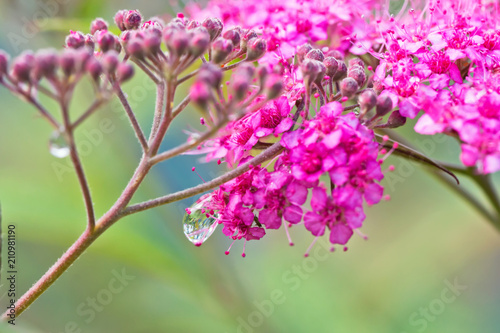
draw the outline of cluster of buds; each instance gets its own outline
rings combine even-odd
[[[401,115],[398,110],[392,112],[386,123],[381,123],[384,116],[385,116],[394,109],[394,102],[390,95],[381,93],[381,90],[377,91],[373,88],[373,80],[369,80],[367,76],[365,62],[361,59],[356,57],[349,60],[347,66],[342,55],[338,50],[330,50],[325,54],[319,49],[315,49],[309,44],[304,44],[298,48],[296,55],[306,86],[311,87],[311,94],[316,89],[318,90],[321,98],[326,98],[326,87],[329,87],[330,95],[328,101],[334,101],[340,98],[342,102],[348,102],[351,98],[356,99],[360,110],[357,114],[358,118],[367,126],[373,128],[393,128],[401,126],[405,124],[406,118]],[[335,96],[333,93],[333,83],[336,84],[338,92]],[[366,84],[368,87],[364,88]]]

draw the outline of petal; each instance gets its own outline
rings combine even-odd
[[[307,212],[304,217],[304,224],[307,230],[308,230],[315,236],[321,236],[324,234],[325,230],[325,224],[321,216],[315,213],[311,212]]]
[[[290,202],[301,205],[304,204],[307,199],[308,192],[307,187],[294,181],[287,186],[285,195]]]
[[[284,219],[289,222],[294,224],[298,223],[302,220],[303,212],[302,208],[299,206],[295,205],[291,205],[287,207],[286,207],[283,214]]]
[[[314,187],[312,191],[311,208],[312,206],[313,211],[317,212],[322,210],[326,207],[327,199],[327,195],[325,189],[324,189],[320,187]]]
[[[338,244],[345,245],[349,240],[353,234],[353,230],[347,226],[343,224],[336,224],[338,225],[334,225],[331,229],[330,238],[330,242],[333,244]]]
[[[264,209],[259,212],[259,221],[260,223],[265,225],[267,229],[278,229],[281,225],[281,219],[278,215],[276,210],[274,209]]]

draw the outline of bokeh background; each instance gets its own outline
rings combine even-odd
[[[394,158],[397,171],[383,183],[392,200],[367,209],[368,217],[362,231],[371,237],[368,242],[354,236],[346,253],[339,250],[326,256],[322,244],[307,260],[302,256],[313,237],[302,228],[291,228],[295,247],[288,247],[284,230],[271,232],[261,241],[247,243],[247,258],[240,257],[242,243],[236,243],[229,257],[223,254],[230,242],[219,230],[200,248],[194,247],[183,235],[181,222],[184,209],[192,203],[191,199],[128,217],[111,228],[44,294],[16,322],[16,327],[0,325],[0,332],[96,332],[407,332],[500,332],[500,234],[466,203],[440,184],[420,166]],[[49,126],[37,116],[35,110],[0,88],[0,197],[4,225],[15,224],[17,231],[18,295],[28,289],[71,244],[84,229],[85,213],[75,175],[66,159],[57,159],[48,153]],[[1,0],[0,5],[0,47],[15,55],[27,48],[61,47],[69,29],[87,32],[90,21],[98,15],[111,22],[115,11],[124,8],[139,8],[146,17],[179,12],[185,4],[162,0],[136,1],[84,0]],[[90,119],[77,134],[98,215],[104,213],[115,200],[133,172],[139,157],[139,145],[115,100]],[[222,173],[221,167],[198,163],[195,157],[181,157],[162,165],[152,172],[133,201],[143,200],[198,184],[201,180],[190,171],[193,164],[206,180]],[[139,75],[125,86],[143,126],[149,125],[154,104],[155,90],[144,76]],[[425,152],[442,160],[457,162],[458,144],[445,138],[428,138],[413,133],[411,124],[399,131]],[[200,116],[189,109],[168,134],[165,148],[186,140],[182,130]],[[89,88],[80,89],[71,107],[74,115],[83,111],[93,97]],[[129,275],[120,292],[111,295],[109,285],[115,275]],[[99,127],[102,121],[112,123],[112,130],[104,132]],[[0,287],[2,310],[6,305],[5,287]],[[449,286],[456,282],[467,289],[457,291]],[[476,191],[465,178],[461,185]],[[89,305],[93,298],[98,301],[94,309]]]

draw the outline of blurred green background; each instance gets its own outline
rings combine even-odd
[[[337,251],[326,256],[321,243],[307,260],[302,256],[313,237],[301,227],[290,229],[296,246],[288,247],[284,230],[271,232],[261,241],[247,243],[247,258],[240,257],[242,242],[236,243],[229,257],[223,254],[230,242],[219,230],[200,248],[195,247],[183,236],[181,222],[184,208],[193,203],[192,199],[128,217],[111,228],[44,294],[17,320],[15,328],[0,326],[0,332],[390,332],[500,332],[500,235],[465,203],[418,166],[393,158],[397,171],[383,183],[393,200],[366,209],[368,217],[362,231],[371,237],[368,242],[354,236],[347,252]],[[33,108],[0,88],[0,198],[5,226],[13,223],[17,229],[18,295],[28,289],[72,243],[84,229],[85,212],[74,172],[69,171],[69,161],[51,156],[48,151],[49,126],[37,116]],[[139,8],[146,17],[179,12],[185,4],[160,0],[149,1],[71,0],[2,1],[0,5],[0,47],[15,55],[25,48],[61,47],[68,29],[87,31],[92,18],[99,16],[111,22],[115,11],[124,8]],[[115,101],[95,115],[77,132],[98,215],[104,213],[116,199],[134,170],[139,156],[139,146]],[[197,163],[195,157],[180,157],[154,170],[133,200],[143,200],[198,184],[201,180],[189,170]],[[148,126],[154,105],[155,90],[143,76],[139,75],[125,86],[143,126]],[[457,161],[458,145],[452,141],[414,135],[411,124],[400,131],[425,152],[442,160]],[[200,116],[189,109],[168,135],[165,146],[169,147],[186,140],[182,130]],[[84,88],[79,91],[71,107],[74,115],[84,110],[92,98],[91,90]],[[206,180],[221,173],[221,167],[202,164],[196,168]],[[47,21],[39,13],[55,3],[58,8]],[[102,120],[111,122],[113,129],[105,133],[99,130]],[[116,276],[125,273],[130,279],[113,285]],[[6,308],[5,288],[0,288],[2,310]],[[33,18],[38,19],[39,30],[33,30]],[[467,289],[457,290],[451,287],[455,282]],[[463,179],[463,186],[474,188]],[[95,309],[89,304],[96,298]]]

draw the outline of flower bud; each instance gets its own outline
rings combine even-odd
[[[239,101],[243,100],[246,96],[249,89],[250,84],[250,80],[248,76],[241,74],[233,74],[230,87],[231,92],[234,100],[238,102]]]
[[[85,47],[86,47],[91,50],[92,50],[92,53],[95,49],[95,40],[93,36],[94,35],[87,34],[84,39]]]
[[[87,71],[94,81],[97,81],[103,71],[103,67],[99,61],[94,57],[93,57],[88,60],[86,64],[85,69]]]
[[[134,74],[134,67],[130,64],[127,62],[120,62],[117,69],[117,78],[120,83],[124,82],[130,79]]]
[[[161,48],[161,37],[159,36],[155,33],[151,31],[151,32],[146,34],[143,43],[146,52],[153,54],[160,52]]]
[[[75,73],[75,52],[71,52],[70,53],[71,49],[66,49],[68,50],[63,51],[59,58],[59,65],[61,68],[65,76],[69,76]]]
[[[216,64],[222,63],[232,51],[233,49],[233,44],[230,40],[222,38],[217,38],[212,44],[212,61]]]
[[[281,93],[283,89],[283,80],[281,76],[277,75],[273,75],[267,79],[265,83],[264,90],[264,92],[269,100],[277,98]]]
[[[224,32],[223,35],[222,35],[224,39],[230,40],[233,44],[234,46],[238,46],[240,45],[241,37],[240,32],[241,34],[241,28],[237,27],[234,27]]]
[[[5,51],[1,50],[0,51],[0,79],[6,74],[8,69],[8,65],[10,57]]]
[[[362,87],[366,81],[366,76],[364,68],[358,65],[354,65],[354,66],[349,67],[347,76],[350,77],[356,80],[360,88],[361,87]]]
[[[127,54],[140,60],[144,58],[145,54],[145,50],[143,46],[143,40],[136,38],[132,38],[134,39],[129,40],[126,47],[126,52]]]
[[[355,58],[350,59],[348,63],[349,67],[350,68],[354,66],[361,66],[364,70],[365,68],[365,64],[363,60],[359,58],[355,57]]]
[[[353,78],[347,77],[342,80],[340,84],[340,90],[343,97],[345,97],[349,98],[354,95],[359,88],[358,83]]]
[[[387,126],[387,128],[396,128],[402,126],[406,123],[406,117],[403,117],[400,113],[400,112],[396,110],[392,112],[388,119]]]
[[[76,50],[73,52],[74,62],[74,69],[76,73],[80,73],[80,72],[84,71],[86,63],[92,56],[92,54],[89,49],[83,48]]]
[[[371,89],[365,89],[358,97],[358,103],[363,113],[366,113],[372,109],[377,103],[377,96],[373,90]]]
[[[311,59],[304,59],[300,66],[304,79],[308,81],[310,83],[315,81],[318,77],[322,70],[321,64],[319,61]]]
[[[161,19],[157,17],[154,17],[149,20],[143,23],[141,29],[144,30],[151,30],[153,31],[161,37],[163,28],[165,26],[165,22]]]
[[[67,47],[70,48],[76,49],[84,46],[85,44],[85,39],[84,35],[80,32],[76,31],[70,31],[70,34],[66,37],[65,42]]]
[[[333,81],[338,81],[346,77],[347,72],[347,68],[345,63],[343,61],[339,61],[338,59],[338,67],[336,72],[333,77],[332,76]]]
[[[258,38],[258,36],[256,32],[252,30],[248,30],[243,34],[242,35],[240,41],[240,50],[242,51],[246,51],[248,42],[252,39],[254,38]]]
[[[101,61],[102,67],[107,73],[113,73],[116,71],[119,64],[119,60],[118,53],[113,50],[106,53],[101,57]]]
[[[267,49],[267,43],[265,39],[259,38],[255,38],[248,41],[247,46],[247,55],[245,60],[248,61],[253,61],[257,60],[263,56],[266,53]]]
[[[99,47],[102,52],[106,52],[110,50],[115,48],[115,42],[116,42],[115,38],[113,34],[105,30],[101,30],[96,33],[95,38],[96,38],[96,42],[99,46]]]
[[[96,34],[94,33],[100,30],[108,30],[108,24],[104,19],[100,18],[97,18],[91,23],[90,28],[90,34]]]
[[[387,95],[380,95],[377,97],[376,112],[376,116],[378,117],[382,117],[391,111],[393,107],[393,103],[391,98],[386,94]]]
[[[209,85],[205,82],[201,81],[196,81],[190,88],[190,98],[193,103],[197,105],[203,109],[207,109],[211,96],[211,93]]]
[[[326,68],[326,72],[325,74],[329,76],[331,78],[334,76],[337,71],[339,64],[338,66],[338,61],[333,57],[326,57],[323,62]]]
[[[191,30],[201,26],[200,22],[195,20],[191,20],[186,26],[186,30]]]
[[[123,19],[123,23],[125,27],[125,29],[130,30],[138,29],[141,24],[142,20],[142,16],[138,10],[131,10],[124,14]]]
[[[210,40],[213,41],[221,34],[223,27],[223,25],[219,18],[207,18],[202,22],[202,26],[204,26],[207,30],[210,36]]]
[[[267,78],[270,73],[270,68],[269,70],[268,66],[262,65],[264,66],[259,66],[257,69],[257,76],[259,79],[259,80],[261,87],[263,87]]]
[[[344,58],[344,54],[337,50],[330,50],[326,53],[326,57],[333,57],[339,60],[345,59]]]
[[[223,74],[222,70],[217,66],[211,63],[204,63],[201,67],[199,72],[197,76],[197,81],[202,81],[214,88],[218,88],[222,82]]]
[[[301,45],[298,49],[296,54],[298,59],[298,64],[302,63],[306,56],[308,52],[310,52],[314,48],[308,43]]]
[[[30,82],[30,77],[31,71],[33,67],[35,58],[31,51],[25,51],[15,58],[12,64],[11,75],[14,81],[19,82]]]
[[[314,82],[319,85],[321,85],[326,72],[326,67],[323,63],[318,61],[318,66],[319,70],[316,78]]]
[[[204,27],[199,27],[189,31],[189,51],[193,57],[198,57],[202,55],[206,51],[209,46],[210,42],[210,36],[207,31]]]
[[[188,49],[189,43],[189,34],[184,30],[179,29],[170,35],[170,38],[165,40],[168,49],[170,53],[175,55],[178,57],[182,56]]]
[[[251,80],[255,73],[255,66],[249,63],[244,63],[237,67],[236,74],[240,74],[245,75],[247,76],[249,81]]]
[[[121,31],[125,31],[126,30],[124,22],[124,17],[127,12],[127,10],[120,10],[115,14],[114,21],[117,26]]]
[[[118,53],[120,53],[122,49],[120,37],[119,37],[115,35],[114,34],[114,38],[115,40],[113,50],[114,50]]]
[[[311,59],[316,60],[322,62],[324,61],[325,57],[322,51],[318,49],[312,49],[306,54],[305,58],[307,59]]]
[[[43,77],[52,77],[55,73],[58,63],[58,55],[56,50],[52,49],[42,50],[38,51],[35,57],[34,67],[32,72],[32,76],[35,80],[39,80]]]

